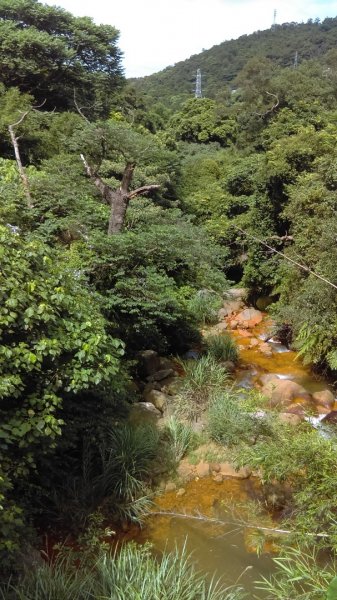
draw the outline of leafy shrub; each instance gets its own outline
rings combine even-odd
[[[315,430],[305,424],[294,433],[293,427],[282,426],[280,422],[272,426],[272,435],[265,439],[261,439],[253,446],[242,446],[238,452],[238,465],[248,465],[262,471],[263,479],[267,484],[278,482],[282,485],[286,483],[291,492],[287,508],[293,517],[292,528],[300,539],[307,539],[307,535],[316,536],[315,541],[317,546],[337,548],[336,493],[337,482],[336,463],[337,441],[335,436],[327,440]]]
[[[215,360],[220,361],[228,361],[237,362],[238,358],[238,351],[236,343],[230,335],[226,333],[222,334],[208,336],[206,340],[207,349],[207,353],[212,356]]]

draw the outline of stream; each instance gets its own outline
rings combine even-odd
[[[259,481],[253,477],[238,479],[234,476],[219,478],[211,470],[208,476],[195,477],[183,485],[183,489],[166,490],[155,498],[155,513],[147,521],[145,528],[137,535],[138,541],[150,541],[158,552],[186,547],[199,569],[210,577],[221,577],[227,585],[232,585],[238,581],[257,598],[263,598],[263,592],[258,592],[253,583],[263,577],[267,577],[273,572],[273,539],[267,536],[258,555],[256,551],[258,530],[251,527],[251,523],[271,529],[280,526],[269,514],[254,513],[255,502],[259,497]],[[213,332],[229,331],[238,344],[240,355],[239,362],[233,376],[237,386],[245,388],[262,387],[260,378],[270,374],[301,384],[310,394],[330,389],[327,381],[314,375],[297,357],[295,352],[289,350],[276,340],[265,341],[270,336],[272,321],[265,312],[255,322],[237,324],[237,314],[247,308],[240,297],[235,296],[231,311],[223,310],[223,317],[218,325],[212,328]],[[327,413],[336,408],[336,404],[329,409],[322,407],[315,408],[316,414],[320,412]],[[294,406],[301,408],[301,399],[294,399]],[[190,519],[186,515],[194,515]]]

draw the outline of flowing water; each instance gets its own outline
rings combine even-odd
[[[254,582],[263,576],[271,575],[273,568],[273,548],[272,537],[262,545],[262,553],[258,556],[256,552],[258,530],[251,525],[278,527],[267,512],[255,514],[251,509],[259,495],[259,484],[252,478],[244,480],[225,479],[218,484],[210,477],[192,481],[184,485],[184,492],[181,497],[176,491],[162,493],[156,500],[156,511],[163,514],[154,514],[140,534],[140,541],[150,540],[158,552],[186,546],[187,550],[193,553],[194,560],[198,568],[210,577],[221,577],[229,586],[239,580],[255,598],[264,598],[263,594],[255,589]],[[231,332],[240,347],[240,362],[235,376],[237,385],[247,388],[257,387],[261,375],[269,373],[276,374],[282,378],[291,379],[302,385],[311,392],[329,388],[326,381],[315,376],[297,359],[296,354],[275,341],[268,342],[273,354],[268,357],[257,348],[249,348],[252,336],[258,339],[267,339],[271,324],[266,314],[262,323],[250,330],[238,330]],[[186,517],[191,514],[193,518]]]

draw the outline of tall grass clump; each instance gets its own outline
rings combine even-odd
[[[206,343],[207,353],[217,361],[230,361],[236,363],[239,355],[237,345],[235,341],[228,333],[222,333],[224,334],[211,335],[206,338]]]
[[[160,450],[160,435],[156,428],[150,425],[132,426],[126,423],[120,423],[116,426],[107,427],[103,439],[96,443],[89,441],[84,444],[82,454],[82,467],[80,472],[70,472],[68,476],[51,494],[50,518],[62,520],[62,527],[66,527],[76,534],[87,526],[90,515],[102,507],[109,518],[117,521],[130,520],[139,523],[150,508],[150,500],[146,490],[148,481],[152,478],[153,464]]]
[[[336,507],[337,474],[336,465],[337,443],[336,435],[330,439],[324,438],[320,433],[305,423],[297,427],[295,435],[294,428],[275,422],[271,436],[259,439],[254,446],[244,446],[240,448],[237,459],[237,465],[248,465],[253,469],[259,469],[262,473],[263,479],[266,484],[287,484],[290,495],[287,499],[286,511],[292,515],[291,528],[296,534],[297,539],[304,541],[314,536],[316,547],[337,550],[337,530]]]
[[[174,462],[178,463],[193,446],[194,445],[195,437],[193,430],[189,424],[179,421],[174,416],[169,419],[166,429],[170,451]]]
[[[181,553],[177,551],[164,554],[161,560],[157,561],[153,556],[149,546],[141,547],[131,544],[123,546],[121,551],[116,557],[106,556],[100,560],[97,566],[101,590],[101,597],[111,600],[143,600],[147,598],[162,600],[231,600],[239,599],[239,590],[230,589],[222,587],[219,582],[214,581],[210,584],[206,584],[204,576],[198,574],[184,548]]]
[[[16,585],[9,583],[0,590],[0,600],[91,600],[94,598],[94,578],[88,569],[83,569],[81,565],[74,566],[73,556],[69,555],[55,560],[52,564],[48,562],[43,562],[33,570],[27,573],[20,582]]]
[[[261,590],[265,593],[268,600],[282,600],[289,599],[310,600],[335,600],[337,597],[337,566],[336,561],[330,559],[324,562],[315,549],[306,547],[287,548],[282,556],[272,558],[277,568],[275,573],[270,579],[264,578],[260,581],[256,582],[256,589]]]
[[[233,446],[243,442],[254,443],[259,436],[265,434],[269,434],[269,419],[266,417],[262,418],[249,411],[252,409],[245,402],[239,394],[233,390],[219,391],[212,395],[208,410],[208,428],[210,436],[213,440],[225,446]]]
[[[218,318],[218,312],[222,305],[222,300],[220,296],[214,292],[207,290],[199,290],[189,301],[188,308],[196,323],[200,325],[213,324],[217,322]]]
[[[228,374],[225,368],[220,364],[210,355],[206,355],[201,357],[198,361],[187,361],[182,363],[185,371],[185,375],[175,406],[177,416],[191,421],[197,420],[206,409],[208,405],[210,397],[218,390],[222,389],[228,380]]]
[[[205,581],[205,577],[197,572],[185,550],[165,553],[159,561],[153,556],[150,545],[140,546],[132,543],[125,545],[114,554],[108,553],[101,555],[95,564],[84,567],[68,560],[39,566],[35,571],[28,573],[19,584],[6,586],[0,593],[1,600],[154,600],[239,600],[243,598],[241,589],[237,586],[224,587],[219,581],[213,580],[210,584]]]
[[[126,424],[120,425],[110,429],[103,444],[100,448],[101,458],[101,472],[95,481],[95,489],[99,497],[105,498],[112,507],[114,514],[120,518],[140,522],[150,506],[149,499],[145,491],[145,483],[151,476],[153,463],[158,454],[160,434],[154,426],[144,425],[136,427]]]

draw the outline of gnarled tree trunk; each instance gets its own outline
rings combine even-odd
[[[140,187],[135,190],[129,191],[132,180],[135,167],[135,163],[128,162],[125,167],[120,187],[116,191],[103,181],[93,170],[88,163],[83,155],[81,155],[87,174],[91,179],[100,192],[104,201],[110,206],[110,214],[108,230],[108,235],[113,235],[120,232],[123,228],[126,212],[130,199],[139,195],[147,193],[160,187],[161,186],[155,184]]]

